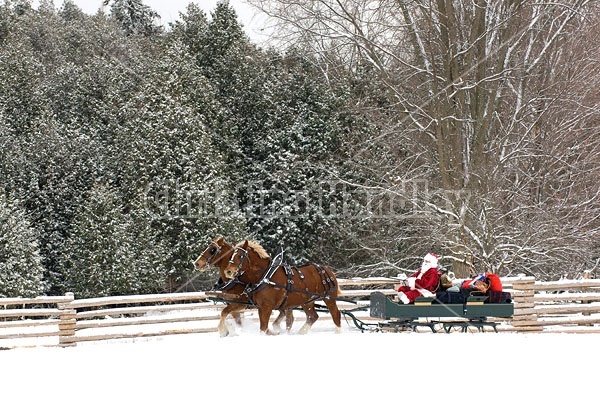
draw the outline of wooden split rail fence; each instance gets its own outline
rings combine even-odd
[[[72,346],[78,343],[112,339],[148,337],[177,334],[215,332],[221,308],[224,304],[212,301],[204,292],[121,296],[86,299],[77,299],[71,294],[30,298],[0,298],[0,347],[28,346],[27,341],[34,341],[28,345]],[[512,293],[515,309],[513,319],[505,323],[500,331],[533,332],[559,332],[592,333],[600,332],[600,279],[565,280],[548,282],[537,281],[532,277],[521,276],[514,278],[502,278],[505,290]],[[396,294],[392,287],[396,280],[388,278],[355,278],[339,280],[342,290],[342,297],[352,299],[363,305],[368,304],[369,295],[375,291],[390,295]],[[340,300],[340,308],[351,309],[357,306]],[[367,310],[355,315],[366,321],[370,320]]]

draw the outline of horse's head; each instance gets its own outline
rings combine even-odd
[[[233,249],[233,254],[232,254],[228,264],[223,270],[224,276],[229,279],[233,279],[237,276],[250,271],[259,271],[266,267],[270,261],[270,257],[262,247],[256,242],[246,240],[243,242],[236,245]]]
[[[209,245],[194,262],[195,268],[199,271],[204,271],[213,266],[218,266],[227,264],[231,255],[232,247],[229,243],[227,243],[223,237],[213,239]]]

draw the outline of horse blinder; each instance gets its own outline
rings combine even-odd
[[[229,262],[230,265],[238,268],[234,273],[229,271],[229,266],[226,271],[226,275],[228,278],[232,278],[236,276],[239,276],[244,273],[241,269],[243,265],[245,260],[248,259],[248,251],[240,247],[236,247],[234,252]],[[239,263],[238,265],[234,259],[239,258]],[[238,251],[242,252],[238,255]]]
[[[200,271],[204,270],[206,268],[213,266],[214,264],[212,263],[216,256],[220,254],[223,248],[213,241],[202,253],[193,263],[196,269]],[[200,262],[202,260],[205,262],[202,266]]]

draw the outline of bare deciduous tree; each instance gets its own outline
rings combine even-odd
[[[433,247],[452,260],[458,275],[487,270],[506,274],[527,272],[541,277],[572,276],[597,264],[600,232],[599,113],[598,88],[600,81],[598,39],[600,16],[598,3],[590,0],[539,1],[517,0],[492,1],[480,0],[249,0],[277,21],[277,39],[312,53],[332,85],[355,83],[356,106],[380,127],[380,134],[354,146],[353,159],[365,174],[364,184],[380,190],[383,198],[391,192],[402,192],[402,199],[410,202],[412,218],[372,220],[373,225],[386,225],[382,231],[392,234],[387,244],[401,246],[404,252],[419,254]],[[357,239],[357,249],[370,247],[377,263],[405,268],[402,253],[373,248],[368,235]],[[427,181],[423,195],[409,195],[398,186],[414,179]]]

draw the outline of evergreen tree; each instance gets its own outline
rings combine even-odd
[[[180,42],[174,40],[152,64],[140,63],[137,67],[144,71],[145,79],[138,87],[122,110],[122,124],[116,129],[115,146],[111,151],[117,156],[114,163],[118,168],[114,172],[119,178],[119,185],[131,203],[144,203],[144,208],[154,220],[153,224],[170,249],[164,263],[169,265],[171,291],[182,288],[195,271],[190,265],[206,242],[218,235],[232,236],[239,235],[243,227],[243,218],[231,197],[231,179],[223,157],[214,144],[216,137],[210,126],[220,113],[220,104],[215,100],[213,87],[202,74],[192,58],[187,55]],[[143,201],[138,200],[143,195]]]
[[[57,13],[48,1],[38,10],[0,7],[0,32],[6,32],[0,41],[0,137],[3,147],[0,181],[4,191],[18,199],[37,229],[50,295],[70,290],[85,296],[186,289],[197,275],[190,264],[209,239],[222,234],[235,242],[251,235],[275,251],[284,245],[296,259],[308,258],[335,227],[331,219],[320,214],[320,180],[336,167],[330,160],[344,128],[336,100],[301,58],[267,53],[250,44],[227,1],[220,2],[210,19],[193,3],[168,34],[152,34],[123,30],[123,23],[134,25],[135,18],[125,18],[128,5],[141,2],[113,1],[123,14],[86,16],[69,1]],[[93,268],[102,275],[99,283],[89,284]],[[80,257],[87,261],[79,268]],[[305,192],[313,196],[307,202]]]
[[[339,174],[338,167],[332,154],[336,152],[344,132],[344,124],[341,104],[320,81],[314,70],[300,58],[291,54],[285,57],[271,57],[266,81],[262,85],[267,88],[259,92],[264,97],[253,101],[253,110],[245,115],[251,122],[247,124],[252,130],[242,130],[244,167],[247,172],[246,180],[256,184],[243,194],[242,202],[248,215],[249,230],[274,251],[280,248],[288,249],[288,257],[297,261],[315,260],[317,248],[330,238],[335,229],[334,224],[340,222],[346,209],[341,204],[343,192],[330,182]],[[257,123],[251,115],[261,115],[262,120]],[[352,206],[349,201],[345,206]]]
[[[125,55],[123,37],[118,27],[101,16],[66,23],[53,11],[46,7],[38,13],[29,13],[18,26],[14,26],[9,40],[14,43],[4,55],[10,55],[11,48],[24,48],[7,65],[8,72],[16,70],[21,73],[11,73],[6,88],[10,102],[3,108],[10,112],[5,114],[14,138],[10,160],[11,174],[6,176],[5,185],[19,197],[38,227],[40,235],[40,246],[51,294],[60,293],[61,274],[58,269],[58,261],[71,249],[65,243],[66,234],[77,211],[94,181],[101,178],[114,179],[108,166],[107,145],[112,142],[123,93],[127,93],[132,78],[122,72],[128,56],[136,56],[135,50]],[[78,40],[84,36],[86,31],[90,40]]]
[[[144,4],[142,0],[104,0],[103,5],[111,5],[111,15],[121,24],[127,35],[143,35],[148,36],[156,34],[162,31],[162,27],[154,23],[155,19],[159,18],[159,14],[148,6]]]
[[[86,14],[77,6],[73,0],[64,0],[61,8],[59,13],[60,17],[66,21],[73,23],[74,22],[83,21],[87,19]]]
[[[187,13],[184,23],[177,26],[190,52],[194,55],[203,73],[216,89],[215,94],[227,119],[226,128],[221,128],[217,144],[236,182],[239,205],[244,211],[250,236],[260,241],[273,253],[281,248],[288,249],[288,257],[297,261],[304,261],[314,256],[325,235],[332,236],[333,218],[338,216],[329,212],[330,204],[339,199],[339,192],[332,193],[327,183],[321,184],[321,180],[330,178],[335,168],[329,155],[338,148],[340,135],[345,131],[340,104],[307,63],[293,54],[283,57],[273,51],[263,52],[251,45],[246,37],[234,11],[226,0],[218,4],[208,23],[202,13]],[[224,126],[212,125],[217,130]]]
[[[46,72],[45,65],[39,63],[25,37],[21,37],[21,33],[13,30],[15,26],[11,26],[9,34],[0,50],[0,108],[9,127],[18,135],[25,135],[32,130],[32,126],[39,115],[44,112],[47,104],[43,97],[36,95]]]
[[[217,3],[215,10],[211,14],[212,18],[208,26],[208,36],[211,40],[205,49],[204,56],[207,61],[214,60],[222,60],[226,55],[235,51],[248,42],[242,27],[237,18],[237,14],[234,8],[230,5],[228,0],[222,0]]]
[[[74,292],[77,297],[96,297],[126,294],[154,293],[163,291],[166,279],[166,272],[160,254],[162,248],[150,228],[144,228],[144,223],[137,223],[132,216],[124,213],[121,201],[116,191],[105,184],[96,184],[89,193],[89,197],[76,216],[65,243],[69,248],[62,257],[59,268],[62,276],[61,288],[65,291]]]
[[[19,203],[0,193],[0,297],[34,297],[43,293],[46,289],[46,285],[43,279],[44,269],[41,262],[42,257],[39,250],[36,230],[31,225],[23,209],[19,208]]]
[[[202,54],[203,49],[210,41],[208,33],[208,19],[206,14],[199,6],[194,3],[189,3],[184,13],[180,13],[180,19],[172,23],[171,36],[182,43],[187,47],[189,53],[196,57]]]

